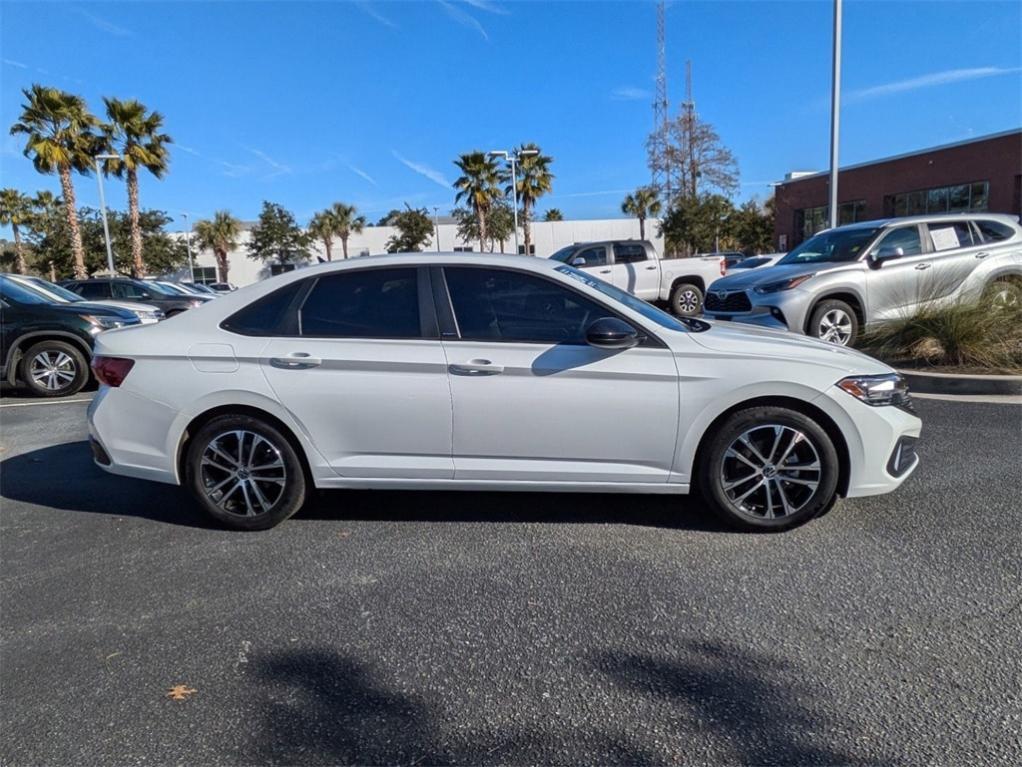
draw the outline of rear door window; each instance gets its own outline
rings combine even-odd
[[[953,249],[970,247],[974,244],[972,230],[968,221],[964,220],[952,223],[928,223],[928,230],[933,250],[940,252]]]
[[[422,338],[418,292],[418,270],[414,268],[385,268],[381,269],[351,270],[320,277],[303,303],[299,315],[301,336],[335,338]]]
[[[90,299],[102,299],[109,298],[110,294],[109,283],[102,281],[89,281],[76,284],[70,288],[80,294],[83,298]]]
[[[614,255],[615,263],[622,264],[641,262],[647,260],[647,252],[643,245],[636,243],[629,243],[625,244],[614,244]]]

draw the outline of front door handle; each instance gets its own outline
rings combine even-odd
[[[320,366],[323,361],[319,358],[313,357],[306,353],[294,353],[285,357],[271,357],[269,361],[272,366],[280,369],[297,370],[307,369]]]
[[[611,273],[611,269],[604,269],[599,271],[600,274],[607,274]]]
[[[931,264],[927,262],[922,262],[924,263],[917,264],[915,267],[916,270],[925,270],[930,268]]]
[[[979,252],[975,254],[975,258],[977,259],[981,259],[985,258],[990,254],[987,252]]]
[[[504,370],[504,366],[495,364],[486,359],[473,359],[466,363],[452,364],[448,367],[451,374],[473,376],[485,376],[501,374]]]
[[[654,265],[651,265],[646,267],[646,270],[655,270],[658,268]]]

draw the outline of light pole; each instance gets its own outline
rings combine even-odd
[[[188,214],[182,211],[181,216],[185,221],[187,227],[186,234],[186,244],[190,270],[191,282],[195,284],[194,264],[190,242],[191,228],[187,224],[188,218]]]
[[[834,0],[833,45],[831,124],[830,178],[829,201],[829,228],[835,228],[838,223],[838,167],[839,145],[840,111],[841,42],[842,38],[842,0]]]
[[[102,175],[99,160],[120,159],[119,155],[115,154],[99,154],[94,158],[94,162],[97,176],[101,213],[107,254],[108,270],[111,277],[115,276],[114,264],[110,239]]]
[[[438,218],[438,206],[433,206],[434,214],[434,223],[436,234],[436,249],[439,254],[440,251],[440,238]]]
[[[525,150],[513,150],[509,151],[499,150],[495,150],[488,152],[488,156],[493,157],[501,157],[510,164],[512,182],[514,235],[515,253],[517,256],[519,250],[518,233],[518,208],[517,185],[517,174],[516,165],[523,156],[533,156],[538,154],[538,150],[532,149]]]

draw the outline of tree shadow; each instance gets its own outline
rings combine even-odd
[[[318,492],[290,524],[300,523],[302,519],[416,522],[463,522],[623,524],[709,532],[729,532],[695,499],[682,496],[613,494],[449,491],[331,490]],[[0,461],[0,498],[63,510],[142,518],[160,522],[196,527],[216,527],[181,487],[111,475],[94,465],[87,441],[76,441],[30,451]]]
[[[682,641],[676,645],[678,657],[670,659],[656,658],[646,654],[629,652],[604,652],[593,657],[593,664],[615,682],[645,697],[665,699],[703,723],[713,726],[713,734],[729,744],[737,764],[826,765],[864,763],[861,757],[839,751],[821,742],[833,727],[819,715],[807,710],[800,701],[811,699],[813,691],[796,689],[776,679],[790,669],[790,664],[772,657],[715,642]]]

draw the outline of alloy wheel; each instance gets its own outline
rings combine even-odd
[[[835,308],[826,312],[820,320],[818,331],[818,336],[821,340],[842,345],[848,344],[853,332],[853,321],[850,315],[842,309]]]
[[[29,369],[29,374],[35,384],[44,389],[51,391],[57,391],[65,388],[72,384],[76,377],[78,372],[75,360],[65,352],[57,350],[41,351],[33,357]]]
[[[227,513],[240,516],[254,516],[269,511],[283,495],[287,481],[287,471],[280,449],[263,435],[247,430],[232,430],[218,435],[209,441],[202,454],[200,465],[200,475],[203,491],[211,502]]]
[[[677,307],[678,311],[684,314],[693,314],[699,310],[701,303],[701,298],[694,290],[685,290],[678,295],[677,302]]]
[[[787,517],[797,513],[809,503],[821,483],[822,465],[818,450],[806,433],[789,425],[769,424],[750,428],[735,439],[725,453],[720,472],[721,486],[729,504],[739,513],[757,518],[772,519]]]

